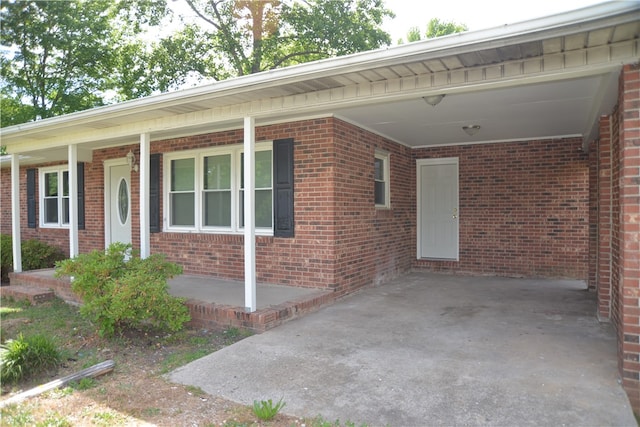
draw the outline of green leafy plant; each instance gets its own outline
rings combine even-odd
[[[23,241],[21,246],[22,260],[22,267],[24,271],[54,267],[56,262],[67,258],[65,254],[58,248],[34,239]]]
[[[161,331],[175,332],[183,329],[184,325],[190,318],[184,299],[171,296],[168,292],[168,279],[182,273],[182,268],[174,263],[167,262],[162,255],[156,254],[144,259],[140,258],[137,252],[132,250],[131,245],[122,243],[113,243],[104,251],[96,251],[57,263],[56,276],[74,276],[70,287],[84,301],[79,313],[97,325],[100,336],[111,337],[117,332],[149,325]]]
[[[273,419],[278,413],[286,404],[282,397],[275,405],[271,399],[268,400],[254,401],[253,407],[252,407],[254,415],[261,420],[267,421]]]
[[[87,390],[93,388],[97,384],[97,380],[93,378],[81,378],[80,380],[73,384],[73,387],[78,390]]]
[[[35,239],[31,239],[21,243],[21,247],[22,267],[24,271],[54,267],[55,263],[66,258],[64,253],[60,249]],[[0,237],[1,281],[8,282],[8,276],[9,272],[13,271],[13,261],[12,236],[3,234]]]
[[[3,282],[8,282],[9,278],[8,277],[9,272],[11,272],[13,267],[12,248],[12,238],[10,235],[0,234],[0,258],[1,280]]]
[[[60,361],[60,354],[52,340],[46,336],[39,334],[25,337],[23,334],[19,334],[16,339],[10,339],[0,347],[0,379],[4,382],[16,382],[25,377],[27,377],[58,365]]]

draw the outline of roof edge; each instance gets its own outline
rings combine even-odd
[[[0,136],[8,136],[23,132],[50,127],[70,126],[87,121],[109,119],[124,115],[133,110],[167,106],[180,102],[191,102],[201,98],[213,96],[223,96],[231,92],[239,93],[303,80],[319,76],[358,71],[392,64],[400,59],[427,53],[440,54],[447,52],[454,55],[459,50],[497,42],[504,44],[506,40],[512,40],[514,44],[543,33],[554,32],[551,36],[559,36],[589,29],[589,22],[593,28],[620,21],[637,20],[640,13],[640,2],[625,2],[611,1],[563,13],[476,31],[472,31],[421,41],[343,56],[316,61],[240,77],[166,93],[158,94],[45,119],[11,126],[0,129]]]

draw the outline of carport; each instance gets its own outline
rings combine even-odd
[[[168,376],[171,381],[199,387],[208,393],[250,405],[256,400],[281,399],[286,402],[284,413],[312,418],[320,414],[325,420],[395,426],[424,425],[608,425],[633,426],[635,422],[628,400],[618,380],[614,332],[610,324],[599,323],[594,317],[595,297],[582,281],[518,279],[411,273],[387,284],[365,290],[311,314],[259,335],[255,335],[176,370]]]

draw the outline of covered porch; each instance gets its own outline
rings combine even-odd
[[[258,332],[263,332],[308,313],[316,311],[321,307],[332,303],[335,299],[335,291],[258,283],[256,287],[259,302],[255,311],[249,313],[244,306],[244,282],[227,280],[207,276],[181,275],[169,280],[169,292],[175,296],[185,298],[191,317],[190,327],[215,328],[238,327]],[[16,273],[10,273],[11,285],[1,289],[3,297],[26,298],[36,302],[54,295],[68,302],[79,303],[78,297],[71,291],[69,280],[54,277],[54,269],[45,269]]]

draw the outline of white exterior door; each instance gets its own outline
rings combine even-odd
[[[458,158],[444,158],[442,159],[425,159],[417,161],[417,233],[417,258],[457,260],[458,258],[459,217],[458,206]]]
[[[105,242],[107,246],[114,242],[131,243],[131,176],[130,167],[126,164],[105,164]]]

